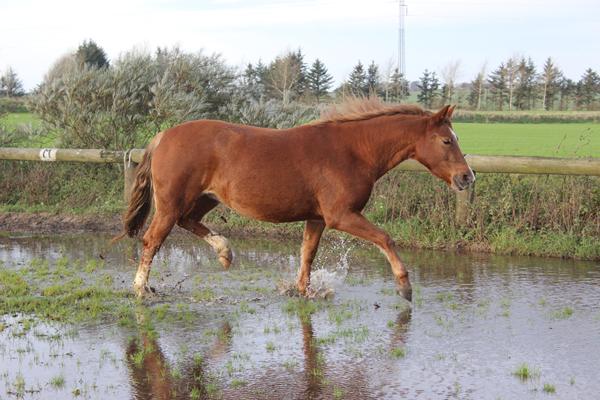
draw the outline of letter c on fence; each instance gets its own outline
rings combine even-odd
[[[44,148],[40,150],[39,157],[41,161],[56,161],[56,157],[57,149],[53,148]]]

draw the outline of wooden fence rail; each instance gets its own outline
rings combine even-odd
[[[467,162],[476,173],[540,174],[600,176],[600,158],[577,159],[537,157],[466,155]],[[112,163],[122,162],[124,166],[124,194],[127,201],[135,176],[135,167],[142,161],[144,149],[133,149],[128,151],[93,149],[22,148],[0,148],[0,160],[49,161]],[[473,193],[473,189],[457,193],[456,210],[456,221],[461,224],[466,222]],[[407,160],[399,165],[397,169],[411,171],[426,171],[425,167],[413,160]]]

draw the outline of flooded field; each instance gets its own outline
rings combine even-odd
[[[232,239],[236,259],[229,271],[224,271],[207,245],[188,235],[171,235],[155,261],[150,280],[158,294],[141,304],[129,294],[136,266],[137,246],[130,240],[108,247],[108,235],[82,235],[42,237],[0,236],[0,399],[24,398],[37,399],[199,399],[210,398],[237,399],[518,399],[535,398],[596,399],[600,390],[600,265],[596,263],[549,259],[460,254],[410,250],[401,253],[410,270],[414,288],[412,307],[395,294],[394,279],[382,255],[371,247],[338,241],[323,242],[316,265],[321,286],[335,290],[332,298],[307,301],[278,294],[277,283],[293,281],[299,261],[299,243]]]

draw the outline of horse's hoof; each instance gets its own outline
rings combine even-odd
[[[228,269],[230,266],[232,262],[232,258],[231,255],[227,255],[229,256],[219,256],[219,261],[222,265],[224,269]]]
[[[142,299],[146,297],[154,295],[156,293],[156,289],[155,288],[148,285],[138,286],[134,285],[134,291],[138,299]]]
[[[303,284],[299,282],[297,282],[296,285],[297,294],[301,297],[308,298],[308,284]]]
[[[412,302],[412,288],[409,283],[408,285],[398,287],[397,292],[398,294],[407,300],[407,301]]]

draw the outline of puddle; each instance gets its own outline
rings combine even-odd
[[[131,322],[94,320],[78,324],[55,323],[16,313],[0,317],[0,399],[84,398],[185,399],[221,398],[226,399],[379,399],[383,398],[432,399],[481,399],[546,398],[545,386],[554,388],[556,398],[593,399],[600,390],[596,366],[600,365],[600,264],[554,259],[481,255],[462,255],[440,252],[405,250],[401,254],[410,271],[414,288],[412,309],[396,295],[393,277],[382,254],[368,246],[336,242],[322,244],[316,265],[320,286],[335,289],[333,299],[305,301],[280,295],[275,287],[279,280],[293,281],[299,261],[299,242],[231,239],[237,261],[225,272],[207,246],[188,235],[175,235],[168,239],[152,267],[151,282],[160,295],[143,305],[127,300],[134,317]],[[63,268],[67,276],[127,291],[135,273],[136,246],[130,241],[107,247],[108,235],[87,234],[68,236],[0,237],[0,269],[19,271],[47,262],[47,269]],[[523,380],[514,374],[525,363],[533,376]]]

